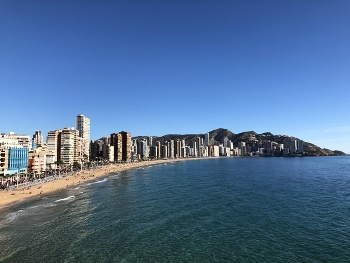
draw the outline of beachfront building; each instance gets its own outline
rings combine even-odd
[[[197,137],[197,153],[198,157],[202,157],[202,139],[201,137]]]
[[[215,145],[213,147],[213,151],[212,156],[215,157],[219,157],[220,156],[219,153],[219,146]]]
[[[32,149],[32,142],[30,136],[25,134],[15,134],[14,132],[10,132],[9,134],[2,133],[1,136],[2,139],[9,139],[16,140],[18,143],[18,145],[22,146],[25,148]]]
[[[0,146],[0,176],[4,176],[5,174],[5,170],[7,173],[9,158],[9,148],[3,147]]]
[[[79,132],[79,137],[83,138],[83,143],[85,144],[84,149],[84,155],[86,155],[86,159],[90,157],[90,147],[89,149],[90,143],[90,119],[87,117],[81,114],[78,114],[76,118],[76,128]]]
[[[122,135],[119,133],[114,133],[112,134],[111,135],[111,145],[114,146],[114,161],[117,162],[122,162]]]
[[[46,170],[46,151],[42,151],[44,150],[40,147],[38,148],[33,150],[29,152],[28,157],[28,171],[37,173],[38,172],[42,172]]]
[[[111,134],[110,140],[111,142],[111,146],[114,146],[114,161],[117,162],[129,162],[131,161],[132,153],[132,146],[131,133],[123,131],[119,132],[121,133],[115,133]],[[147,144],[147,140],[144,140],[146,145]],[[139,146],[136,148],[139,149]]]
[[[139,157],[139,159],[146,160],[149,158],[150,148],[146,139],[138,139],[137,142],[137,154]]]
[[[113,162],[114,160],[114,146],[106,145],[108,144],[103,144],[102,147],[102,154],[103,158],[109,161],[109,162]]]
[[[169,143],[169,158],[174,159],[175,155],[175,144],[174,140],[170,140]]]
[[[298,140],[298,153],[303,153],[304,151],[304,145],[303,147],[304,141],[302,140]]]
[[[292,154],[297,152],[297,140],[292,139],[290,143],[290,148],[289,146],[290,150],[290,154],[291,152]]]
[[[2,176],[7,175],[11,175],[15,174],[24,173],[27,171],[28,159],[28,148],[23,146],[24,138],[29,138],[24,135],[15,135],[14,133],[6,134],[2,133],[0,136],[0,175]]]
[[[61,136],[62,130],[56,130],[48,132],[47,139],[47,148],[46,163],[47,169],[56,169],[57,167],[57,161],[62,159],[61,158]]]
[[[161,148],[161,157],[166,159],[167,157],[168,159],[168,149],[166,148],[169,148],[165,145],[162,145]]]
[[[26,173],[27,169],[28,161],[28,148],[26,148],[22,146],[10,146],[9,149],[8,170],[4,173],[10,175],[15,174]]]
[[[157,151],[156,155],[157,159],[160,159],[161,155],[160,153],[161,151],[161,145],[160,141],[157,141],[156,143]]]
[[[88,160],[85,154],[86,152],[86,146],[85,139],[82,138],[78,136],[78,133],[76,133],[74,145],[74,158],[73,162],[76,162],[80,164],[81,165],[83,165],[83,162],[86,160]]]
[[[79,132],[78,130],[68,128],[64,128],[61,133],[61,159],[60,159],[64,165],[71,165],[76,159],[76,150],[75,150],[77,142],[77,139]]]
[[[150,157],[156,159],[157,157],[157,146],[151,146],[150,149]]]
[[[205,146],[209,146],[210,144],[210,138],[209,133],[205,133],[204,144]]]
[[[26,148],[20,145],[16,145],[18,146],[0,146],[0,176],[18,174],[22,173],[26,173],[27,169],[28,161],[28,148]]]

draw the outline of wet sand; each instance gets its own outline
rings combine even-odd
[[[32,185],[30,189],[21,190],[24,188],[20,186],[16,189],[11,191],[1,190],[0,193],[0,209],[25,201],[29,201],[37,199],[44,195],[52,193],[63,189],[72,186],[81,184],[85,182],[94,180],[112,173],[118,172],[133,168],[146,166],[170,162],[188,160],[190,159],[169,159],[165,160],[145,161],[125,164],[115,165],[116,164],[101,167],[97,169],[93,170],[87,170],[73,174],[48,182],[40,183],[36,185]]]

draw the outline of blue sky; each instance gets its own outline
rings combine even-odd
[[[259,1],[83,1],[20,1],[2,0],[0,4],[0,83],[2,111],[0,122],[0,131],[31,134],[40,129],[46,134],[51,130],[75,126],[75,115],[82,113],[91,118],[91,138],[96,139],[125,129],[135,135],[162,135],[172,133],[203,133],[218,128],[226,128],[235,133],[253,130],[259,133],[266,132],[291,135],[325,148],[342,150],[350,154],[350,112],[349,108],[350,90],[350,1]]]

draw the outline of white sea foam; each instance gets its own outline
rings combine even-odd
[[[73,199],[76,197],[74,195],[61,199],[54,201],[57,202],[65,201],[68,200]]]
[[[56,206],[56,204],[52,203],[46,203],[48,204],[37,205],[28,207],[24,209],[21,209],[15,212],[11,213],[9,213],[6,217],[1,220],[0,221],[0,228],[10,223],[20,217],[25,216],[32,214],[36,214],[39,212],[37,211],[42,211],[42,208],[44,208]]]
[[[0,226],[3,226],[9,223],[10,223],[18,218],[18,217],[28,214],[28,211],[24,210],[20,209],[22,210],[15,211],[17,212],[10,213],[3,219],[0,221]]]
[[[100,181],[96,181],[91,183],[86,184],[89,185],[96,184],[106,182],[107,180],[107,178],[104,179]]]

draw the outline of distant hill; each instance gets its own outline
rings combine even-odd
[[[211,144],[215,141],[222,143],[226,137],[233,142],[236,147],[239,142],[243,141],[247,144],[251,146],[262,147],[265,141],[273,141],[277,143],[282,144],[284,139],[288,137],[290,138],[299,140],[300,139],[292,136],[280,135],[275,135],[269,132],[259,134],[253,131],[249,131],[236,134],[232,133],[229,129],[220,128],[209,132],[210,142]],[[336,150],[323,149],[311,143],[304,141],[304,149],[305,155],[310,156],[327,156],[346,155],[344,152]],[[195,141],[197,137],[204,138],[204,134],[169,134],[159,137],[153,135],[153,142],[159,141],[162,144],[170,140],[185,140],[187,146],[191,142]],[[138,136],[133,139],[141,138],[145,138],[149,136]]]

